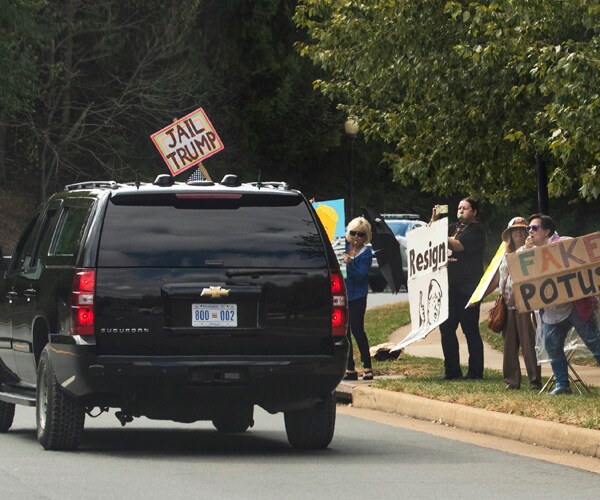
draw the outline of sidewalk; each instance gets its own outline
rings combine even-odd
[[[373,388],[369,382],[354,382],[342,381],[336,391],[339,400],[349,402],[355,407],[379,410],[452,426],[470,431],[483,433],[545,447],[600,458],[600,431],[580,428],[573,426],[491,411],[400,393]],[[425,338],[407,347],[404,352],[415,356],[443,358],[439,329],[436,329]],[[585,384],[600,386],[600,367],[576,366],[575,369]],[[486,368],[502,370],[502,353],[493,349],[484,343],[484,363]],[[410,330],[410,325],[398,329],[390,335],[390,342],[397,343],[403,339]],[[459,327],[458,333],[460,348],[461,362],[466,363],[468,353],[465,338]],[[493,303],[483,303],[481,309],[480,321],[487,319],[487,314]],[[542,364],[542,376],[551,376],[551,370],[548,364]],[[527,378],[525,372],[523,378],[525,385]],[[521,358],[521,366],[524,370],[524,364]]]
[[[426,338],[412,344],[405,348],[404,352],[414,356],[443,358],[439,328],[429,334]],[[574,368],[585,384],[589,385],[600,386],[600,366],[584,366],[574,365]],[[484,342],[484,363],[485,367],[502,371],[503,356],[502,352],[493,349]],[[459,326],[457,333],[459,341],[461,360],[461,364],[467,364],[468,352],[465,336]],[[398,329],[390,335],[389,341],[393,343],[398,343],[409,333],[411,326],[407,325]],[[482,303],[480,317],[480,322],[486,320],[489,311],[493,305],[493,302]],[[542,363],[542,376],[546,377],[550,377],[552,373],[549,363]],[[523,360],[520,356],[520,361],[523,377],[523,383],[526,388],[527,385],[527,377]]]

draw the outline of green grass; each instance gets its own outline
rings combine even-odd
[[[592,393],[588,395],[581,395],[576,393],[572,396],[555,397],[546,393],[539,395],[537,391],[523,389],[519,391],[506,391],[501,371],[486,369],[484,380],[472,381],[442,381],[443,367],[443,360],[436,358],[417,357],[403,354],[396,361],[373,361],[373,368],[376,375],[393,375],[399,377],[392,379],[375,379],[374,386],[383,389],[415,395],[490,410],[568,424],[585,428],[600,429],[600,388],[591,387]],[[408,303],[402,303],[367,310],[365,321],[365,326],[371,346],[388,341],[388,337],[396,328],[410,323]],[[499,337],[501,347],[502,337],[482,325],[482,334],[488,339],[488,333]],[[357,350],[355,347],[355,359],[359,359]]]

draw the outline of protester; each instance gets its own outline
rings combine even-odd
[[[521,369],[519,359],[519,348],[521,348],[529,381],[530,389],[538,390],[542,388],[541,377],[541,369],[537,362],[535,346],[535,329],[532,322],[531,313],[519,313],[516,307],[512,279],[510,275],[506,256],[505,254],[488,290],[493,290],[499,286],[507,309],[506,323],[502,332],[504,344],[503,361],[503,375],[507,390],[512,389],[520,389],[521,383]],[[502,232],[502,239],[506,246],[506,254],[514,252],[525,244],[527,236],[527,220],[522,217],[515,217],[509,221],[507,228]]]
[[[367,303],[368,287],[368,272],[372,264],[373,256],[371,249],[368,245],[372,237],[372,231],[369,223],[364,217],[357,217],[350,222],[347,227],[346,240],[347,240],[346,251],[343,255],[347,274],[346,283],[349,305],[349,328],[347,333],[350,345],[350,349],[346,373],[343,380],[358,380],[358,375],[355,368],[352,345],[352,336],[354,336],[359,349],[364,370],[363,375],[363,380],[373,380],[373,374],[368,339],[364,329],[364,320]]]
[[[573,326],[600,365],[600,333],[593,309],[596,300],[593,296],[588,299],[584,299],[583,304],[588,304],[588,307],[579,311],[572,302],[546,307],[535,312],[538,319],[538,325],[541,326],[544,342],[556,383],[556,388],[550,392],[554,395],[572,394],[568,374],[568,364],[564,350],[565,338]],[[534,214],[529,217],[527,229],[528,233],[525,244],[519,251],[527,250],[554,242],[560,239],[556,234],[556,226],[551,217],[543,214]]]
[[[462,371],[460,365],[459,345],[456,332],[459,322],[466,338],[469,353],[468,370],[465,379],[482,379],[484,363],[483,354],[483,343],[480,335],[479,324],[480,304],[464,309],[478,284],[483,273],[483,253],[486,241],[483,226],[478,222],[479,208],[477,202],[469,197],[460,201],[457,212],[458,221],[449,225],[448,237],[448,274],[449,318],[440,325],[441,338],[445,370],[443,380],[453,380],[462,378]],[[440,216],[435,207],[432,213],[432,221],[437,220]]]

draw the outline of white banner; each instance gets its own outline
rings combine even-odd
[[[432,331],[448,318],[448,279],[447,274],[448,252],[448,219],[444,218],[435,222],[428,226],[418,228],[407,233],[408,284],[407,285],[411,319],[411,331],[403,340],[394,347],[392,351],[398,350],[426,337]]]

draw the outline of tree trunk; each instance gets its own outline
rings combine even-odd
[[[537,180],[538,198],[538,211],[543,214],[549,215],[548,189],[547,166],[547,161],[545,157],[541,155],[537,155],[536,158]]]

